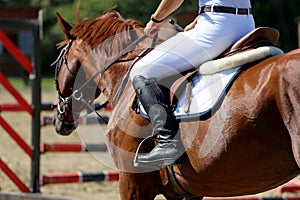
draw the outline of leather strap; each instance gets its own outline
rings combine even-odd
[[[173,166],[166,166],[166,168],[169,180],[175,193],[179,196],[181,197],[185,197],[187,199],[191,197],[192,197],[192,195],[183,189],[181,185],[179,183],[176,177],[175,172]]]
[[[243,15],[247,15],[252,14],[252,9],[250,8],[236,8],[232,7],[218,6],[205,6],[201,7],[199,14],[210,12],[225,13],[234,14]]]

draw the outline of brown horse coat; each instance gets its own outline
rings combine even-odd
[[[113,101],[115,95],[123,77],[130,66],[130,62],[122,62],[113,65],[100,76],[96,78],[95,82],[112,104],[112,112],[106,133],[109,149],[120,172],[120,193],[121,199],[153,199],[158,194],[163,194],[169,199],[181,199],[185,196],[233,196],[259,193],[276,187],[299,175],[300,157],[300,65],[300,49],[285,54],[269,58],[242,72],[236,80],[227,94],[219,110],[209,119],[202,121],[180,122],[180,128],[182,141],[186,150],[182,165],[169,168],[173,172],[174,178],[165,168],[160,171],[147,171],[133,167],[133,158],[137,148],[142,139],[151,134],[151,126],[148,121],[131,109],[134,94],[130,81],[126,86],[119,100]],[[97,20],[84,21],[70,29],[59,18],[64,31],[69,39],[74,39],[68,58],[76,60],[80,63],[88,78],[98,71],[115,53],[113,46],[117,46],[121,49],[131,43],[140,34],[138,31],[122,39],[122,42],[113,40],[109,43],[104,41],[110,37],[128,29],[142,28],[135,21],[122,19],[120,15],[114,12],[100,16]],[[125,55],[122,60],[128,59],[137,55],[143,47],[148,45],[149,41],[140,45],[133,51]],[[142,149],[146,151],[151,149],[154,144],[150,142]],[[60,90],[63,92],[64,84],[60,78]],[[66,69],[64,74],[59,74],[60,77],[66,76]],[[96,52],[92,50],[99,46]]]

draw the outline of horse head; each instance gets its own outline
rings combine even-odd
[[[81,111],[86,108],[91,107],[90,105],[93,101],[96,98],[100,95],[101,91],[93,82],[86,85],[83,89],[79,91],[77,90],[82,84],[86,82],[85,74],[81,70],[81,64],[79,60],[75,54],[73,49],[77,47],[73,44],[76,38],[71,32],[72,26],[67,22],[57,13],[57,18],[61,28],[64,33],[66,37],[66,41],[62,42],[59,46],[64,46],[61,51],[58,57],[54,63],[52,63],[56,65],[55,74],[55,79],[56,87],[58,94],[59,100],[53,122],[55,129],[58,134],[64,135],[68,135],[72,133],[76,128],[78,124],[77,120]]]
[[[101,15],[95,19],[87,19],[80,21],[77,25],[72,26],[67,22],[57,13],[57,18],[61,28],[65,35],[66,39],[58,45],[63,48],[59,56],[56,61],[56,82],[59,98],[58,111],[55,116],[54,124],[59,134],[68,135],[76,128],[76,122],[74,122],[74,118],[78,117],[79,113],[83,108],[82,99],[86,101],[93,101],[102,91],[111,104],[118,89],[115,86],[120,84],[120,79],[117,77],[122,77],[128,71],[130,62],[135,59],[139,51],[130,51],[122,55],[112,63],[114,70],[104,69],[106,63],[108,63],[130,45],[134,41],[138,39],[143,33],[142,25],[133,19],[123,19],[119,12],[111,11]],[[109,74],[113,73],[116,78],[106,78],[106,72]],[[138,44],[136,48],[143,49]]]

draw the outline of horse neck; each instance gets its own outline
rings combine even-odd
[[[140,51],[139,50],[131,53],[130,53],[121,59],[119,60],[122,61],[113,65],[106,71],[103,74],[98,85],[102,90],[107,99],[113,104],[116,104],[118,99],[117,97],[117,93],[122,92],[126,93],[126,91],[122,91],[125,89],[123,87],[127,84],[128,80],[127,82],[122,82],[126,75],[127,76],[130,71],[128,71],[130,67],[132,64],[132,59],[136,58]]]
[[[124,64],[118,64],[112,65],[110,69],[109,69],[102,75],[101,80],[100,86],[104,94],[109,101],[112,102],[117,92],[122,80],[126,73],[130,64],[131,63],[128,63]]]
[[[98,86],[102,91],[106,97],[113,105],[116,94],[118,91],[123,85],[122,81],[128,71],[134,59],[143,51],[151,45],[152,39],[148,38],[136,46],[133,50],[129,52],[124,56],[123,56],[114,64],[109,67],[101,76],[98,80],[96,80],[98,84]],[[94,54],[93,53],[94,57],[92,60],[97,60],[97,58],[102,58],[101,63],[109,63],[119,53],[115,52],[113,56],[108,57],[104,55]],[[94,73],[101,69],[98,69],[100,68],[92,70],[90,72]],[[91,65],[93,66],[104,67],[97,64]]]

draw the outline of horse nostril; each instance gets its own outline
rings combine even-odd
[[[60,118],[57,113],[54,115],[53,122],[53,123],[55,127],[55,131],[59,134],[64,136],[68,136],[69,135],[76,129],[77,125],[75,122],[66,122],[61,119]]]

